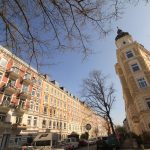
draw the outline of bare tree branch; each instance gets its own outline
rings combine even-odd
[[[106,85],[106,79],[107,79],[101,72],[96,70],[97,71],[92,71],[87,79],[83,80],[82,91],[82,95],[85,100],[85,101],[87,104],[89,106],[99,115],[106,119],[106,117],[109,121],[109,125],[110,123],[113,134],[115,134],[115,133],[114,129],[113,124],[110,113],[111,113],[112,108],[113,104],[115,101],[114,93],[115,91],[113,87],[113,85]]]

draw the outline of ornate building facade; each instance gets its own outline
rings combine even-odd
[[[117,52],[117,62],[115,66],[116,70],[117,73],[120,79],[122,86],[124,102],[125,102],[125,109],[127,117],[127,120],[130,130],[138,135],[142,134],[144,132],[150,133],[150,53],[146,48],[145,50],[144,46],[133,40],[132,36],[127,32],[123,32],[122,30],[118,29],[118,34],[115,40],[116,40]]]
[[[101,136],[106,135],[106,132],[102,125],[104,120],[98,116],[86,105],[64,88],[59,85],[55,80],[51,81],[47,75],[43,75],[38,72],[22,60],[13,54],[8,50],[1,46],[0,47],[0,145],[1,149],[5,149],[5,147],[24,143],[26,141],[26,137],[30,136],[34,136],[41,132],[54,132],[59,134],[61,139],[65,138],[69,134],[73,132],[80,134],[85,133],[85,126],[88,122],[92,125],[92,129],[90,132],[90,137]]]

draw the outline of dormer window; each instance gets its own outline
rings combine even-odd
[[[126,53],[126,57],[129,58],[133,57],[134,56],[132,51],[127,51]]]

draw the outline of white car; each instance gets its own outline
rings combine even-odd
[[[74,147],[72,148],[76,148],[75,149],[79,147],[79,143],[76,138],[72,138],[74,137],[70,138],[64,139],[65,142],[70,144]]]

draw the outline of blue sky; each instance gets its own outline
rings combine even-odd
[[[105,75],[109,75],[109,81],[114,83],[116,91],[116,102],[114,105],[112,113],[112,118],[115,124],[121,124],[125,117],[124,102],[122,96],[122,91],[120,82],[118,76],[116,75],[114,66],[117,61],[116,58],[116,52],[115,39],[117,30],[117,26],[123,30],[129,32],[133,37],[137,41],[145,46],[145,48],[150,49],[150,4],[146,5],[144,3],[140,3],[140,4],[136,6],[132,5],[128,5],[126,9],[124,9],[124,13],[121,19],[113,23],[112,22],[113,31],[105,38],[99,39],[95,32],[90,33],[92,37],[91,47],[96,53],[89,56],[86,60],[82,61],[82,55],[76,52],[70,52],[55,56],[53,59],[56,64],[49,67],[48,71],[46,73],[50,74],[52,78],[59,82],[64,87],[75,95],[80,97],[80,93],[82,80],[88,76],[89,72],[95,69],[101,70]]]

